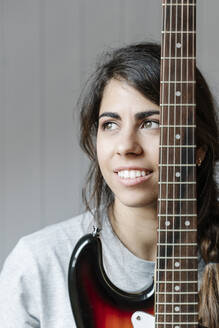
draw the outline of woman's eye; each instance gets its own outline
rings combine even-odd
[[[141,126],[142,128],[149,129],[154,129],[159,128],[159,123],[158,121],[146,120],[148,121],[144,121]]]
[[[103,130],[112,130],[116,129],[117,125],[116,123],[112,122],[106,122],[102,124],[102,125]]]

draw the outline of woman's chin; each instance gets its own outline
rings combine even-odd
[[[156,209],[157,207],[157,195],[156,197],[148,199],[145,197],[144,197],[140,199],[136,197],[125,197],[115,198],[115,201],[119,202],[122,205],[126,207],[135,208],[143,208],[152,207]]]

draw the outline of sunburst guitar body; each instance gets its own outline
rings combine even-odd
[[[72,255],[69,267],[69,292],[71,304],[77,328],[133,328],[154,327],[154,288],[153,284],[145,291],[135,294],[125,292],[116,287],[108,278],[104,269],[102,258],[102,249],[100,240],[98,234],[89,234],[81,238],[77,244]]]

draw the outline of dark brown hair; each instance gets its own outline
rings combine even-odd
[[[87,210],[96,209],[91,213],[100,221],[101,214],[100,209],[108,207],[113,200],[113,194],[105,182],[102,176],[98,165],[96,153],[96,137],[98,126],[98,115],[104,88],[111,79],[122,79],[126,81],[143,95],[159,106],[160,90],[160,45],[152,43],[143,43],[139,44],[135,44],[105,53],[95,72],[91,77],[85,90],[81,97],[81,146],[91,160],[91,163],[86,182],[86,186],[83,190],[83,197]],[[215,106],[211,93],[207,84],[200,71],[196,68],[196,119],[197,123],[196,136],[196,140],[197,148],[202,147],[206,152],[205,158],[200,167],[197,168],[197,199],[198,221],[198,240],[200,251],[205,263],[214,262],[219,262],[219,225],[218,221],[219,215],[218,203],[217,198],[218,194],[217,185],[215,179],[215,165],[219,158],[218,130]],[[200,320],[209,323],[209,327],[214,328],[218,327],[216,321],[206,321],[201,313]],[[206,292],[205,288],[206,284],[203,281],[201,293]],[[219,300],[216,308],[219,313]]]

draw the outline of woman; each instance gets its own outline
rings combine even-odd
[[[75,327],[68,298],[67,281],[67,273],[70,256],[73,248],[80,237],[92,231],[92,226],[96,223],[102,228],[101,233],[105,268],[109,277],[119,288],[130,291],[140,290],[150,285],[154,274],[154,263],[156,255],[156,238],[157,218],[156,213],[158,186],[159,110],[160,70],[160,47],[155,44],[138,44],[119,49],[105,56],[104,62],[99,65],[90,82],[90,86],[82,98],[81,125],[81,146],[92,160],[87,183],[83,193],[87,211],[85,214],[45,229],[22,239],[8,258],[2,272],[0,282],[0,323],[2,327]],[[209,89],[200,72],[197,69],[197,159],[198,237],[200,257],[199,266],[199,279],[200,283],[203,269],[203,263],[218,262],[218,241],[219,237],[217,192],[214,177],[215,162],[219,159],[218,136],[214,106]],[[218,305],[217,298],[218,281],[215,277],[217,268],[215,264],[210,264],[205,274],[212,274],[212,284],[210,288],[211,300],[206,291],[206,282],[204,281],[201,288],[200,316],[202,323],[210,327],[217,327],[218,319]],[[208,302],[206,307],[206,297]]]

